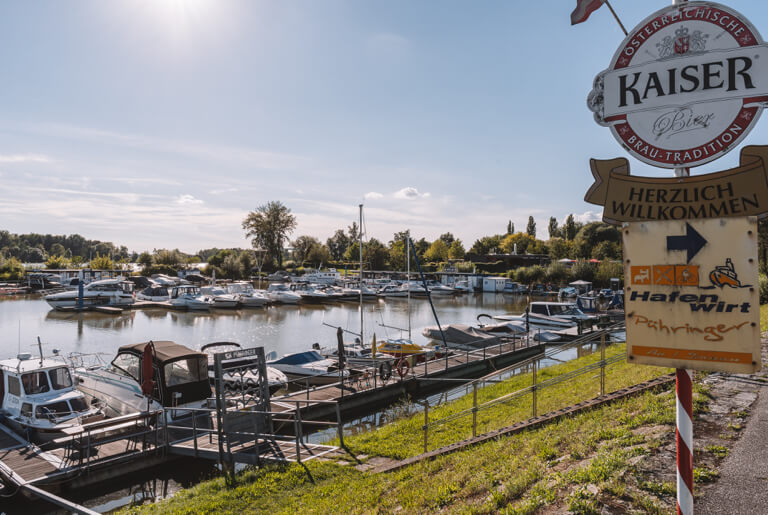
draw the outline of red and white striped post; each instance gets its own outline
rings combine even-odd
[[[676,431],[677,453],[677,514],[682,515],[693,515],[693,454],[692,391],[692,371],[679,368],[676,371]]]

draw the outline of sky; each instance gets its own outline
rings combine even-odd
[[[173,0],[0,2],[0,228],[18,233],[77,234],[142,250],[173,247],[191,253],[203,248],[248,246],[240,223],[249,211],[272,200],[282,201],[296,215],[298,226],[291,238],[306,234],[325,239],[358,218],[358,205],[363,203],[366,237],[389,241],[394,232],[410,229],[413,236],[433,240],[449,230],[469,247],[480,236],[505,232],[508,219],[521,231],[532,215],[544,240],[550,215],[562,222],[571,212],[581,222],[600,219],[600,208],[582,200],[592,181],[588,158],[629,157],[605,127],[597,126],[585,104],[595,75],[607,67],[624,36],[605,6],[584,23],[571,27],[569,16],[577,1],[329,0]],[[612,5],[628,29],[670,1],[613,0]],[[768,10],[761,0],[735,0],[727,5],[743,13],[765,35],[768,31]],[[738,165],[738,149],[718,161],[693,170],[694,175]],[[632,174],[669,177],[673,171],[651,168],[630,157]],[[768,121],[758,124],[742,144],[768,143]]]

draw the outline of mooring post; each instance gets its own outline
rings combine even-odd
[[[473,384],[473,439],[477,434],[477,383],[476,380]]]
[[[601,350],[600,381],[600,394],[601,396],[605,395],[605,381],[606,377],[605,362],[605,353],[606,335],[604,330],[601,336],[601,342],[600,344]]]
[[[426,453],[428,450],[428,419],[429,407],[429,403],[428,399],[425,399],[425,405],[424,411],[425,415],[424,432],[424,452]]]
[[[197,430],[197,417],[198,415],[196,411],[193,416],[193,435],[194,453],[195,457],[198,457],[198,451]]]
[[[259,428],[259,413],[255,411],[251,413],[253,413],[254,417],[254,446],[255,444],[254,450],[256,457],[257,467],[261,467],[260,451],[259,440],[260,433]]]
[[[338,401],[335,405],[335,409],[337,417],[337,429],[341,447],[344,447],[343,432],[343,425],[340,413],[340,407]]]
[[[532,385],[532,408],[533,418],[537,418],[537,362],[533,360],[532,366],[533,364]]]

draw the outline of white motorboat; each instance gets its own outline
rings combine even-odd
[[[373,353],[374,347],[364,347],[356,339],[355,343],[344,343],[344,358],[349,366],[358,367],[364,367],[377,366],[383,362],[393,362],[397,359],[392,355],[381,352]],[[325,357],[337,361],[339,357],[338,346],[327,348],[320,347],[319,343],[313,343],[312,349],[319,352]]]
[[[340,371],[336,361],[326,358],[316,351],[312,350],[303,352],[288,354],[278,359],[268,361],[267,365],[284,373],[290,381],[295,382],[298,386],[307,385],[314,386],[332,384],[350,376],[347,369]]]
[[[301,302],[310,303],[319,303],[326,302],[332,299],[331,295],[319,288],[315,287],[315,285],[306,283],[291,284],[290,290],[300,295],[301,299]]]
[[[65,431],[77,428],[88,422],[94,422],[105,418],[98,405],[89,403],[83,393],[75,389],[70,368],[63,360],[46,358],[33,359],[31,353],[19,354],[16,358],[0,361],[0,413],[6,424],[28,440],[37,443],[43,443],[65,435]]]
[[[459,293],[468,293],[474,291],[470,284],[469,280],[463,279],[465,280],[461,280],[454,282],[453,288]]]
[[[158,285],[145,288],[139,292],[136,293],[136,299],[141,301],[162,302],[168,301],[170,298],[170,293],[167,287]]]
[[[169,302],[172,307],[193,310],[207,310],[213,307],[213,300],[203,295],[199,287],[191,285],[181,285],[172,288]]]
[[[266,294],[271,302],[290,304],[296,304],[301,300],[301,296],[295,292],[291,291],[287,284],[281,283],[272,283],[268,288]]]
[[[163,286],[172,287],[181,284],[181,279],[177,277],[173,277],[163,274],[154,274],[150,277],[154,282]]]
[[[205,296],[214,303],[212,307],[216,308],[231,309],[237,308],[240,304],[240,297],[236,294],[228,293],[226,289],[215,286],[203,286],[201,289],[201,294]]]
[[[404,298],[408,296],[408,291],[404,288],[399,285],[392,284],[388,284],[380,289],[377,295],[381,297],[397,297]]]
[[[240,303],[243,307],[249,308],[256,307],[264,307],[269,301],[262,291],[257,291],[250,282],[243,281],[239,281],[227,285],[226,289],[228,293],[238,295]]]
[[[95,281],[84,285],[82,299],[84,307],[99,306],[121,306],[130,305],[135,302],[133,291],[133,283],[118,277],[118,278]],[[77,307],[79,302],[79,291],[76,289],[48,295],[43,298],[53,309],[65,309]]]
[[[342,292],[344,295],[346,300],[359,300],[360,298],[361,290],[360,283],[348,283],[342,288]],[[365,300],[372,300],[377,298],[377,292],[364,284],[362,286],[362,298]]]
[[[214,354],[240,350],[241,348],[240,344],[233,342],[216,342],[207,344],[202,346],[201,351],[208,355],[208,362],[209,376],[212,386],[215,380],[214,359]],[[258,381],[258,374],[245,368],[240,374],[224,373],[224,379],[229,389],[240,390],[243,386],[252,387],[256,385]],[[268,387],[271,394],[287,387],[288,380],[286,375],[273,367],[268,366],[266,369]],[[222,363],[227,366],[238,367],[254,363],[254,360],[250,358],[237,358],[239,359],[226,360]]]
[[[429,291],[432,296],[438,296],[455,295],[456,291],[455,289],[433,280],[428,280],[430,281],[426,281]]]
[[[549,330],[566,329],[577,326],[581,321],[590,320],[594,320],[594,317],[585,314],[577,307],[575,303],[559,302],[531,302],[529,308],[528,313],[524,313],[516,315],[497,315],[492,318],[502,321],[510,321],[526,325],[532,329],[540,329]]]
[[[475,327],[465,324],[449,324],[442,327],[442,335],[438,326],[427,326],[422,329],[422,335],[437,342],[442,342],[443,335],[447,344],[452,345],[457,345],[480,348],[490,345],[499,343],[499,337],[521,337],[527,333],[524,325],[516,322],[503,322],[503,323],[488,325],[482,325]]]
[[[207,406],[207,399],[212,395],[208,374],[208,356],[171,341],[156,341],[121,346],[116,356],[109,365],[98,364],[89,366],[76,366],[74,371],[78,390],[84,393],[87,399],[100,401],[107,416],[119,416],[162,407],[187,408],[201,408]],[[152,352],[154,390],[149,397],[143,394],[141,385],[146,378],[143,363],[144,352]],[[179,416],[189,414],[178,411]]]

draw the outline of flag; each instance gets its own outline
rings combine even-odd
[[[577,6],[571,14],[571,24],[574,25],[586,21],[592,12],[598,9],[603,4],[603,0],[577,0]]]

